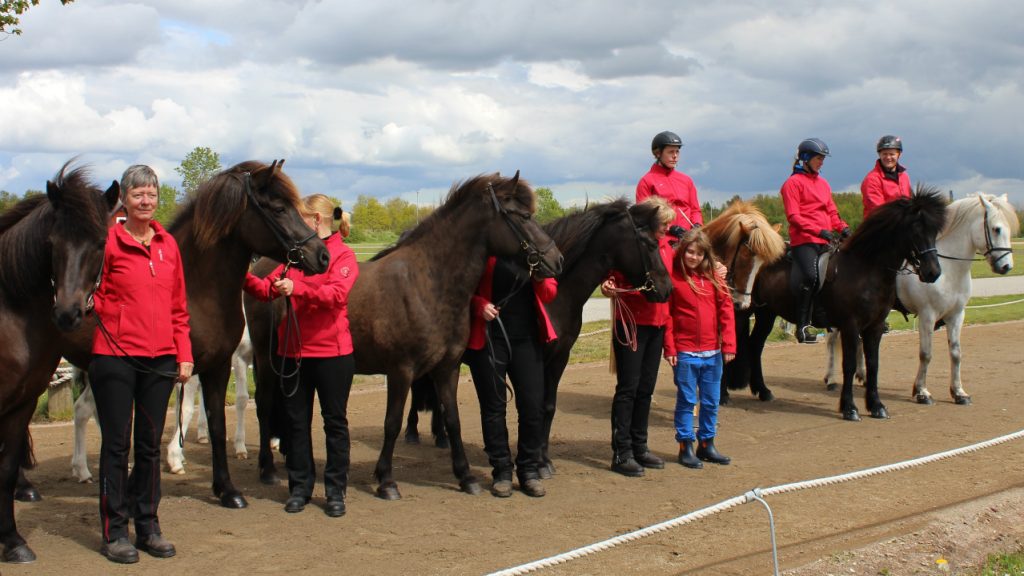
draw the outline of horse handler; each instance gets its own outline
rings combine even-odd
[[[291,297],[295,316],[285,315],[278,327],[278,355],[284,359],[280,367],[290,436],[289,448],[286,457],[290,494],[283,509],[291,514],[301,512],[312,497],[316,474],[312,450],[311,427],[314,393],[318,395],[324,424],[327,455],[324,477],[326,500],[324,511],[329,517],[340,517],[346,513],[345,501],[350,463],[350,439],[347,418],[347,405],[355,368],[352,343],[347,312],[348,297],[358,275],[356,255],[343,241],[342,234],[331,233],[331,221],[336,212],[331,199],[317,193],[305,199],[303,215],[307,223],[323,241],[332,256],[327,272],[321,275],[307,276],[304,272],[281,265],[263,279],[248,273],[243,288],[261,301],[269,301],[279,296]]]
[[[89,374],[96,403],[96,415],[102,434],[99,475],[99,505],[104,541],[100,552],[114,563],[138,563],[138,549],[162,559],[176,555],[175,546],[163,537],[157,514],[160,498],[160,445],[169,399],[175,381],[187,382],[193,369],[184,276],[176,240],[153,219],[159,198],[159,186],[156,174],[149,166],[133,165],[126,170],[119,184],[127,218],[123,225],[110,226],[100,284],[93,298],[99,323],[94,337]],[[134,429],[135,466],[129,476],[127,468]],[[134,547],[128,539],[128,517],[134,518],[136,543]]]

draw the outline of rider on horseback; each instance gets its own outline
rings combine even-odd
[[[819,173],[825,158],[829,153],[828,147],[821,139],[809,138],[799,144],[791,175],[780,189],[788,222],[793,268],[791,287],[795,293],[798,324],[796,331],[797,341],[803,343],[815,343],[817,339],[811,328],[810,316],[812,300],[819,280],[817,266],[818,256],[828,249],[829,244],[848,237],[851,229],[841,218],[833,200],[829,184]]]

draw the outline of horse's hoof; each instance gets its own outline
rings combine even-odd
[[[934,400],[930,395],[922,394],[918,394],[915,396],[915,400],[918,404],[927,405],[934,405]]]
[[[14,564],[25,564],[34,562],[37,558],[33,551],[25,543],[12,548],[5,548],[3,555],[3,561]]]
[[[766,389],[765,391],[758,393],[758,397],[760,401],[764,402],[768,402],[774,400],[774,396],[772,392]]]
[[[858,410],[855,408],[844,411],[842,416],[844,420],[857,422],[861,421]]]
[[[971,397],[968,395],[960,395],[954,397],[954,401],[956,405],[971,405]]]
[[[244,497],[239,493],[235,493],[233,494],[225,494],[220,497],[220,502],[223,507],[233,509],[242,509],[247,508],[248,504]]]
[[[838,389],[840,384],[832,382],[834,383],[827,383],[826,386],[826,390],[829,391],[834,391]]]
[[[719,405],[728,405],[730,402],[730,396],[727,394],[722,394],[719,401]]]
[[[273,471],[268,473],[261,473],[259,478],[262,485],[274,486],[279,484],[280,480]]]
[[[376,496],[379,498],[390,501],[400,500],[401,496],[396,484],[392,482],[393,483],[383,484],[378,487],[376,491]]]
[[[209,440],[208,437],[199,437],[201,438],[197,438],[197,443],[203,445],[209,444]]]
[[[470,495],[477,496],[482,492],[480,485],[476,478],[470,477],[460,481],[460,487],[462,491]]]
[[[889,419],[889,415],[886,408],[883,406],[871,411],[871,417],[877,419]]]
[[[41,495],[35,487],[24,488],[16,489],[14,495],[15,500],[21,502],[32,503],[41,501],[42,499]]]
[[[248,453],[246,452],[236,452],[236,459],[241,460],[247,460],[248,458]]]
[[[406,434],[405,439],[406,444],[414,445],[418,445],[421,443],[420,438],[418,434]]]
[[[450,445],[449,441],[447,437],[435,437],[435,446],[440,449],[449,449]]]

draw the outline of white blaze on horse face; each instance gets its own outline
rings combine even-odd
[[[762,258],[755,254],[752,263],[750,272],[742,289],[740,297],[736,303],[741,310],[749,309],[752,299],[751,295],[755,279],[763,262]]]
[[[1009,224],[1001,210],[979,192],[979,198],[986,213],[986,217],[983,222],[983,227],[987,225],[988,229],[981,232],[988,235],[983,239],[987,249],[986,259],[992,271],[998,274],[1007,274],[1013,267],[1012,243]]]

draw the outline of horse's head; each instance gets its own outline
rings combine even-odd
[[[972,228],[972,234],[975,246],[984,246],[986,250],[983,254],[993,272],[1002,275],[1007,274],[1013,267],[1013,256],[1011,238],[1019,232],[1019,220],[1014,209],[1009,203],[1006,194],[999,197],[978,192],[977,196],[984,214],[982,226]]]
[[[51,248],[52,283],[54,292],[53,321],[60,330],[67,332],[75,330],[91,307],[91,298],[98,284],[102,267],[110,215],[118,200],[119,186],[115,180],[105,192],[87,182],[87,173],[83,167],[68,171],[70,162],[63,167],[54,180],[47,182],[47,199],[52,209],[53,225],[49,232],[48,241]]]
[[[664,302],[668,300],[672,287],[672,283],[660,253],[657,231],[662,228],[658,205],[644,202],[623,209],[623,218],[618,218],[614,224],[618,240],[612,248],[612,267],[621,272],[632,285],[639,288],[647,300],[654,302]]]
[[[327,268],[331,257],[323,243],[301,218],[299,193],[290,178],[281,171],[284,161],[275,161],[269,166],[257,161],[246,161],[219,173],[199,188],[193,208],[197,212],[196,243],[203,250],[234,231],[251,252],[285,262],[311,273],[323,273]]]
[[[535,277],[554,277],[561,273],[563,260],[562,255],[554,242],[533,218],[536,207],[536,196],[532,189],[525,181],[520,181],[518,170],[513,178],[503,178],[496,174],[490,177],[473,181],[481,184],[485,202],[492,209],[497,220],[489,229],[487,239],[489,253],[498,256],[518,256]]]
[[[778,232],[778,226],[771,226],[762,213],[751,203],[736,200],[722,213],[703,228],[714,246],[716,256],[728,269],[726,279],[735,305],[740,309],[746,309],[750,306],[753,287],[758,273],[762,267],[773,263],[785,254],[785,242]]]

